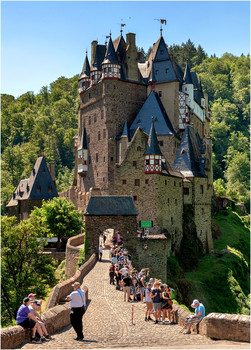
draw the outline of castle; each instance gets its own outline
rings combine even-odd
[[[132,196],[138,215],[137,222],[151,222],[147,231],[150,236],[165,234],[170,241],[170,249],[174,252],[179,249],[183,233],[182,225],[184,205],[190,204],[193,208],[197,236],[201,241],[205,253],[212,250],[211,218],[211,200],[213,187],[211,142],[210,135],[210,115],[207,95],[203,93],[200,81],[195,72],[191,72],[187,62],[184,72],[170,56],[161,31],[161,36],[154,44],[148,59],[144,61],[142,54],[136,50],[135,34],[127,33],[125,42],[122,34],[113,41],[110,34],[109,42],[104,45],[92,41],[90,64],[86,55],[79,81],[80,104],[78,114],[78,133],[74,141],[76,151],[74,184],[71,189],[60,194],[73,201],[78,209],[85,212],[90,198],[94,196]]]

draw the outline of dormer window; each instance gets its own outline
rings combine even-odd
[[[166,74],[169,72],[169,68],[166,68]]]
[[[162,48],[160,51],[161,56],[162,54],[163,56],[164,51]]]
[[[39,184],[37,187],[37,192],[41,192],[41,188]]]
[[[159,74],[158,73],[158,70],[155,70],[155,75]]]

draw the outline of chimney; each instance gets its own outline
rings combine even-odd
[[[127,33],[126,36],[126,44],[127,46],[126,51],[125,64],[127,68],[126,71],[127,79],[137,81],[139,80],[138,68],[137,63],[137,59],[138,55],[137,54],[137,49],[135,43],[135,36],[137,36],[133,33]]]
[[[55,185],[56,187],[56,183],[55,179],[56,181],[55,174],[55,163],[53,162],[49,162],[48,166],[50,174],[52,178],[53,182]]]
[[[92,40],[91,47],[91,69],[92,69],[95,56],[96,50],[96,49],[98,42],[94,40],[93,42]]]

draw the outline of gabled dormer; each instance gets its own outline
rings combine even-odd
[[[161,162],[162,154],[159,147],[156,133],[154,125],[154,119],[152,116],[152,123],[149,135],[148,141],[147,148],[144,154],[145,160],[145,173],[148,174],[154,174],[161,173],[162,171]]]
[[[84,92],[90,85],[90,68],[89,61],[87,56],[87,52],[86,51],[86,56],[83,67],[82,71],[80,75],[79,82],[79,93]]]
[[[87,140],[86,129],[84,126],[83,131],[81,137],[79,146],[78,151],[78,174],[81,176],[85,176],[88,170],[88,155]]]
[[[120,65],[118,61],[117,55],[115,51],[113,43],[110,37],[106,52],[105,57],[102,63],[102,79],[120,79],[121,75],[120,70]]]

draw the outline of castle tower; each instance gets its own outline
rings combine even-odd
[[[95,43],[97,42],[93,42],[92,53],[93,64],[92,65],[90,74],[91,82],[91,86],[93,86],[97,84],[100,81],[101,77],[101,63],[103,62],[106,50],[106,46],[104,45],[99,45]],[[95,51],[95,56],[94,54]],[[94,60],[93,58],[94,55]]]
[[[154,120],[152,117],[152,123],[149,136],[146,152],[144,153],[145,159],[145,173],[152,174],[156,174],[161,173],[162,170],[161,165],[161,160],[162,154],[159,147],[155,129],[154,124]]]
[[[86,56],[83,67],[82,71],[80,75],[79,82],[79,93],[80,93],[86,90],[90,85],[90,68],[89,61],[87,55],[87,50],[86,52]]]
[[[110,37],[105,57],[101,65],[102,67],[102,79],[120,79],[121,75],[120,69],[120,65],[118,61],[117,55],[115,51],[113,43]]]

